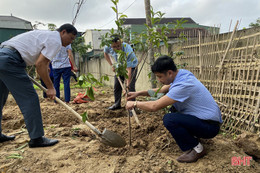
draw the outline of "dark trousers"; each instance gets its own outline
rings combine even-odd
[[[23,115],[27,130],[31,139],[34,139],[39,137],[44,136],[44,133],[41,113],[39,101],[38,96],[35,90],[31,81],[27,75],[26,70],[25,72],[26,65],[25,63],[17,51],[11,50],[7,48],[0,48],[0,131],[1,133],[1,128],[2,110],[6,102],[8,95],[9,91],[10,91],[19,107]]]
[[[179,113],[169,113],[164,116],[163,121],[164,125],[171,134],[182,151],[186,151],[193,148],[199,144],[198,138],[203,138],[207,139],[215,137],[218,133],[220,129],[220,125],[216,122],[213,122],[202,120],[196,117],[191,115],[187,115]]]
[[[68,68],[53,69],[54,85],[56,91],[56,95],[59,99],[60,97],[60,81],[61,77],[63,78],[64,88],[65,102],[69,102],[70,100],[70,81],[71,71],[71,67],[66,67]]]
[[[122,92],[122,88],[117,78],[117,76],[115,76],[114,79],[114,91],[115,105],[117,106],[121,106],[121,100]],[[132,68],[131,72],[132,76],[131,79],[132,77],[132,79],[129,86],[129,90],[130,92],[134,92],[136,91],[135,88],[136,78],[137,70],[136,68]],[[123,84],[124,80],[124,77],[120,76],[120,78]]]

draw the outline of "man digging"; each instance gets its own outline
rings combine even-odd
[[[44,137],[44,132],[39,101],[39,99],[34,87],[25,70],[26,66],[35,64],[37,72],[47,87],[46,95],[50,98],[54,100],[56,93],[49,75],[48,70],[49,63],[55,56],[58,53],[62,46],[66,46],[72,43],[77,34],[76,28],[70,24],[64,24],[56,31],[50,31],[36,30],[27,32],[14,37],[7,41],[2,43],[0,47],[0,143],[5,141],[14,140],[15,136],[7,136],[2,133],[1,125],[2,111],[8,96],[9,91],[10,91],[17,103],[24,117],[25,123],[30,137],[29,146],[30,148],[39,147],[45,147],[55,145],[59,141]]]

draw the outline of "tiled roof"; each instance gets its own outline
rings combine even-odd
[[[29,30],[33,29],[31,23],[31,22],[25,20],[14,16],[0,16],[0,28],[5,28],[20,29],[24,29]]]
[[[122,25],[142,25],[146,23],[146,19],[144,18],[124,18],[126,19],[122,19],[124,20],[124,24]],[[186,24],[197,24],[190,18],[162,18],[160,22],[158,23],[161,24],[166,24],[170,22],[174,22],[174,23],[178,20],[187,20]]]

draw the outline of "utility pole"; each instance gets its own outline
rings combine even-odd
[[[75,25],[77,18],[81,8],[82,4],[86,3],[85,2],[85,0],[77,0],[79,1],[74,4],[78,6],[77,7],[76,13],[73,19],[72,24],[73,25]]]
[[[151,9],[150,0],[144,0],[145,6],[146,20],[146,24],[150,27],[152,27],[151,20]],[[153,65],[155,60],[154,59],[154,53],[153,46],[151,42],[148,42],[149,46],[148,44],[148,56],[149,62],[151,66]],[[152,88],[156,88],[156,85],[154,81],[156,80],[156,78],[154,74],[155,73],[151,73],[151,84]],[[151,34],[148,30],[147,33],[148,31],[148,36],[152,35]]]

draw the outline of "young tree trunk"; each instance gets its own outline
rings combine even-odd
[[[146,24],[150,27],[152,27],[151,20],[151,9],[150,0],[144,0],[145,5],[146,19]],[[147,43],[149,44],[148,47],[149,48],[148,52],[148,56],[149,62],[151,66],[153,65],[155,60],[154,59],[154,52],[153,48],[152,43]],[[152,88],[156,88],[156,85],[154,81],[156,80],[156,78],[154,74],[152,72],[151,77],[151,86]],[[149,33],[151,32],[147,31],[148,32],[148,36],[151,34]]]

